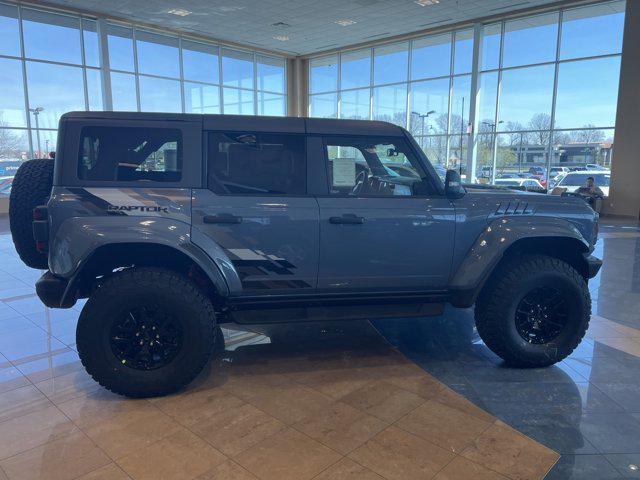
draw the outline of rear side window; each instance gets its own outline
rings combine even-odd
[[[78,178],[82,180],[104,181],[147,182],[177,182],[181,180],[182,172],[182,132],[177,129],[126,127],[113,127],[93,126],[83,128],[81,132],[80,149],[78,161]]]
[[[238,132],[210,132],[208,142],[208,184],[210,189],[219,194],[291,195],[306,195],[306,174],[305,139],[303,135]]]

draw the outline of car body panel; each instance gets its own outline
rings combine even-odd
[[[50,243],[49,248],[49,265],[51,272],[58,276],[69,277],[90,252],[102,245],[114,242],[135,241],[173,245],[189,243],[190,239],[191,209],[191,189],[90,188],[72,188],[54,187],[48,205]]]
[[[454,245],[449,239],[453,239],[455,224],[455,214],[453,206],[447,198],[435,196],[431,197],[372,197],[366,198],[344,197],[320,197],[320,259],[318,282],[318,289],[341,291],[388,288],[417,288],[441,287],[445,285],[450,271]],[[332,224],[330,218],[351,215],[364,218],[362,224]]]
[[[52,274],[72,283],[97,250],[105,246],[131,243],[169,247],[187,256],[206,273],[220,297],[253,301],[257,298],[318,298],[326,295],[359,298],[416,296],[442,302],[448,291],[477,290],[513,243],[526,238],[570,239],[587,252],[593,249],[597,216],[586,203],[576,198],[542,195],[486,186],[466,186],[466,195],[448,199],[441,179],[411,136],[403,129],[390,123],[325,119],[99,112],[64,114],[59,131],[63,138],[68,127],[77,132],[84,122],[109,125],[139,121],[145,125],[175,123],[187,134],[203,140],[203,130],[286,132],[307,135],[308,196],[218,195],[205,188],[206,172],[202,143],[190,147],[184,161],[189,173],[180,186],[146,186],[143,182],[123,185],[81,185],[77,179],[64,186],[65,179],[78,167],[76,137],[59,139],[60,153],[56,158],[54,186],[48,205],[49,231],[49,266]],[[422,163],[426,173],[424,194],[402,197],[342,197],[326,195],[326,169],[317,164],[326,160],[319,152],[323,137],[343,134],[406,138]],[[330,218],[351,214],[365,218],[361,224],[335,224]],[[220,217],[239,217],[239,221],[219,222]]]
[[[193,229],[201,234],[191,239],[202,248],[209,251],[213,242],[225,253],[225,271],[233,270],[234,280],[230,282],[230,295],[248,295],[262,292],[272,294],[290,291],[298,293],[315,291],[316,287],[319,249],[318,203],[314,197],[287,197],[240,195],[218,195],[206,189],[196,189],[193,194]],[[205,217],[231,215],[240,219],[238,223],[206,223]],[[211,242],[204,243],[204,238],[209,238]]]

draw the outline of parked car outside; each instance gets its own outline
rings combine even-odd
[[[594,171],[610,171],[607,168],[596,164],[586,164],[586,169]]]
[[[480,167],[479,176],[481,178],[491,178],[493,169],[493,167],[488,165],[487,165]]]
[[[549,190],[550,190],[557,186],[560,180],[570,172],[564,172],[555,176],[549,181],[547,186]]]
[[[497,186],[506,187],[523,187],[528,191],[533,191],[546,192],[545,188],[537,179],[527,178],[510,178],[506,179],[498,179],[493,183]]]
[[[601,189],[605,196],[609,196],[610,177],[610,173],[607,173],[600,170],[586,170],[588,171],[571,172],[566,175],[558,182],[557,186],[567,188],[567,193],[573,193],[580,187],[584,186],[588,177],[593,177],[595,181],[595,185]]]

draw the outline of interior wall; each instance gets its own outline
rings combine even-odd
[[[611,188],[611,194],[605,206],[605,213],[634,217],[640,219],[640,84],[640,0],[628,0],[626,4],[626,15],[623,44],[615,135],[612,167]]]

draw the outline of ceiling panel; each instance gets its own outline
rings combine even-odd
[[[164,27],[235,43],[258,47],[291,55],[307,55],[317,52],[474,19],[557,2],[557,0],[440,0],[437,4],[422,6],[413,0],[217,0],[181,0],[177,2],[165,0],[49,0],[48,3],[101,14],[160,27]],[[186,17],[168,13],[171,9],[183,9],[190,12]],[[346,26],[337,24],[338,19],[356,22]]]

